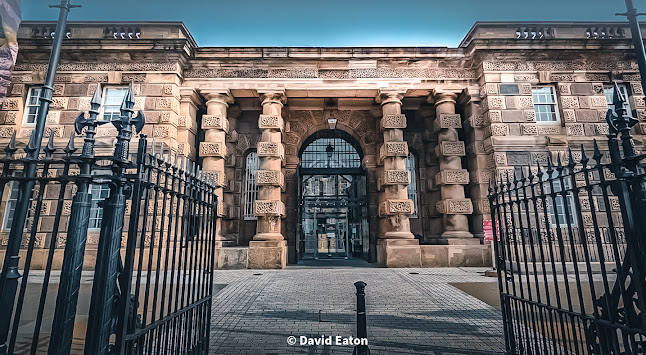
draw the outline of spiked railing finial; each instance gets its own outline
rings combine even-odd
[[[585,153],[585,150],[583,144],[581,144],[581,161],[580,161],[583,166],[583,168],[586,168],[587,164],[589,161],[589,159]]]
[[[46,159],[47,158],[51,158],[56,149],[55,150],[54,143],[54,135],[52,134],[51,133],[48,142],[48,143],[44,149]]]
[[[16,131],[14,130],[11,137],[9,142],[5,149],[6,157],[9,158],[13,158],[14,155],[17,150],[16,145]]]
[[[598,163],[596,164],[600,164],[601,159],[603,156],[603,154],[601,153],[597,142],[595,138],[593,141],[594,152],[592,158]]]
[[[68,143],[64,149],[64,153],[65,152],[67,156],[70,156],[77,150],[74,145],[74,140],[75,134],[73,131],[70,135],[70,137]]]

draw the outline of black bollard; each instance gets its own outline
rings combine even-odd
[[[362,339],[367,339],[367,322],[366,315],[365,292],[365,288],[367,284],[363,281],[359,281],[354,284],[356,288],[357,304],[357,338]],[[364,345],[356,345],[354,349],[353,355],[370,355],[370,351],[368,345],[366,344]]]

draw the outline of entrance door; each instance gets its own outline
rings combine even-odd
[[[301,258],[308,259],[362,257],[367,254],[367,225],[365,196],[357,195],[365,185],[365,177],[361,175],[302,175],[302,201],[301,220],[302,228],[301,239],[299,244],[302,248]]]
[[[306,140],[300,153],[299,181],[300,225],[297,246],[297,254],[300,259],[346,258],[369,256],[365,173],[361,166],[361,150],[353,137],[343,131],[331,130],[318,132]]]

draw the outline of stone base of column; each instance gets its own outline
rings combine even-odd
[[[403,267],[421,267],[421,251],[419,241],[415,239],[379,239],[377,245],[377,262],[380,267],[394,268]]]
[[[484,245],[478,244],[476,245],[421,245],[421,259],[422,267],[492,267],[491,244]]]
[[[473,245],[480,244],[480,239],[474,238],[473,234],[469,232],[457,231],[443,232],[441,236],[432,236],[426,239],[427,244],[442,245]]]
[[[284,269],[287,264],[287,248],[285,240],[266,240],[264,241],[250,241],[249,244],[248,267],[251,269]]]

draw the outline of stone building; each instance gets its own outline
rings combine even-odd
[[[562,155],[570,147],[590,146],[593,139],[608,133],[605,116],[615,81],[629,98],[630,111],[642,121],[646,113],[638,69],[631,52],[630,31],[624,23],[476,23],[457,48],[435,47],[391,47],[353,48],[199,47],[183,23],[165,22],[117,23],[73,22],[69,24],[46,131],[62,145],[73,130],[72,123],[81,111],[87,111],[98,82],[103,87],[103,119],[116,115],[127,84],[134,83],[137,109],[144,110],[148,121],[143,133],[198,163],[218,177],[221,219],[217,235],[219,267],[280,268],[303,259],[363,258],[387,267],[422,266],[490,265],[490,250],[483,238],[483,221],[489,219],[488,182]],[[49,23],[24,22],[19,32],[20,49],[8,97],[0,110],[0,144],[14,133],[25,142],[34,124],[34,100],[43,81],[50,48]],[[11,189],[5,189],[1,207],[4,227],[13,205]],[[97,128],[103,147],[109,147],[115,130],[107,125]],[[638,143],[645,137],[646,123],[634,127]],[[550,206],[551,215],[564,214],[563,206]],[[100,201],[108,192],[97,186],[95,200]],[[99,216],[90,222],[95,234],[100,226]]]

